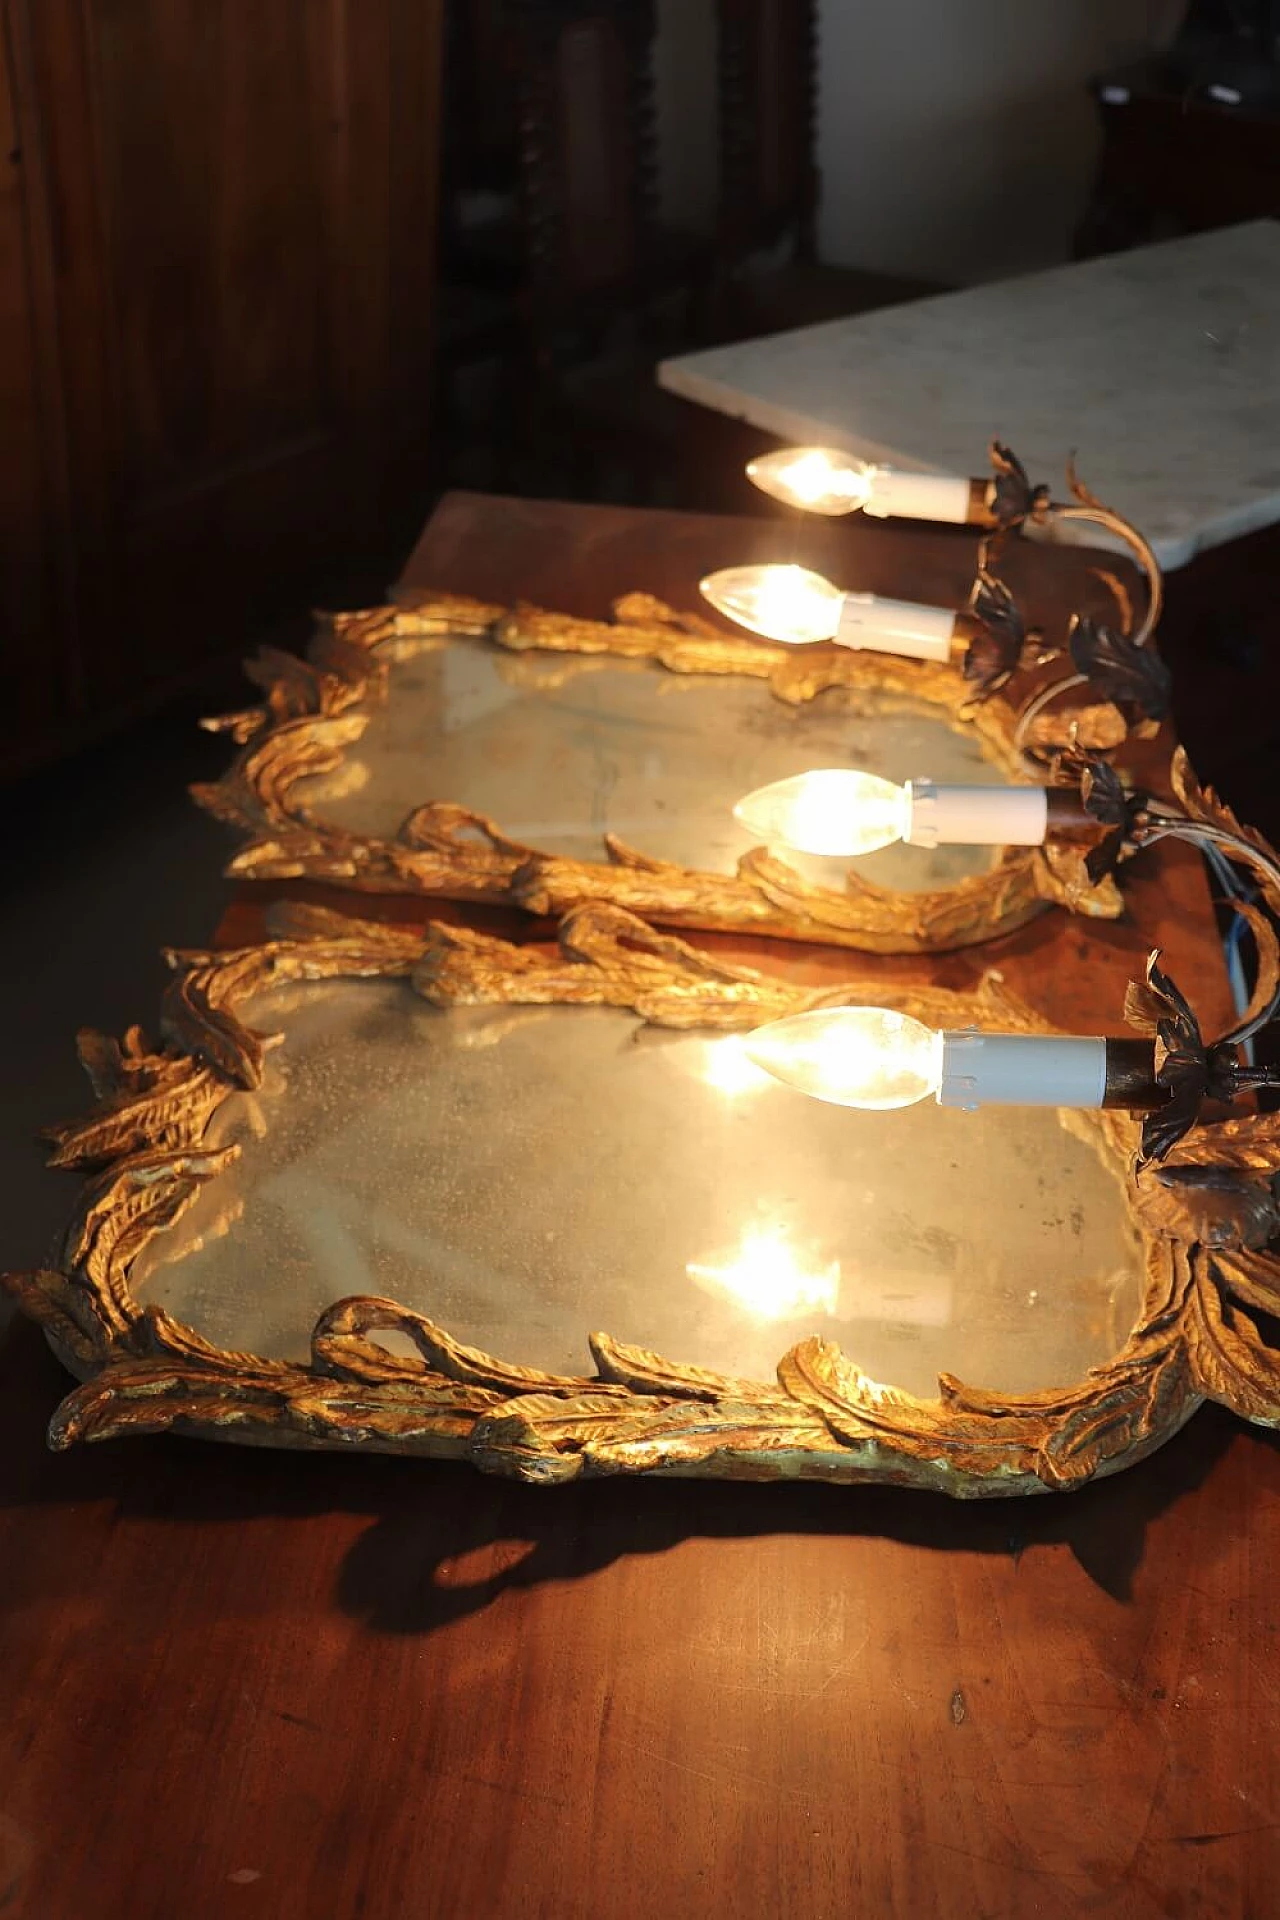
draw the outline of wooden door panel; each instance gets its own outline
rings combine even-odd
[[[0,499],[0,671],[4,692],[0,705],[0,767],[14,757],[24,742],[58,725],[74,706],[73,659],[62,626],[67,581],[60,557],[64,518],[59,509],[59,439],[55,407],[50,405],[41,370],[41,238],[28,198],[24,130],[19,115],[15,52],[5,16],[0,8]]]
[[[341,300],[332,177],[335,138],[331,103],[341,91],[341,48],[326,0],[293,0],[287,5],[208,4],[208,0],[110,0],[88,13],[108,309],[120,343],[115,402],[126,485],[135,504],[206,476],[216,486],[232,463],[293,456],[298,438],[339,426],[332,376]]]
[[[181,675],[210,650],[242,648],[254,623],[319,591],[324,568],[345,547],[355,556],[375,542],[397,444],[420,445],[426,395],[437,167],[440,0],[9,0],[24,21],[50,206],[59,378],[66,398],[69,488],[79,558],[77,615],[84,704],[93,713]]]
[[[85,696],[90,711],[132,696],[140,683],[174,677],[212,649],[240,644],[248,620],[295,594],[343,516],[342,410],[331,370],[341,361],[347,300],[339,244],[347,3],[337,0],[55,0],[30,11],[46,133],[46,159],[59,210],[58,301],[77,527],[83,558],[80,615]]]
[[[387,64],[391,77],[386,109],[382,164],[386,168],[389,291],[387,391],[394,396],[389,425],[393,443],[420,463],[425,440],[432,372],[431,321],[437,271],[436,236],[440,132],[440,89],[443,48],[443,0],[393,0],[387,11]],[[420,477],[408,483],[416,513],[412,532],[415,537],[428,508]],[[363,129],[353,121],[352,140],[358,142]]]

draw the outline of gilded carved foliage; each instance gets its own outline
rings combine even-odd
[[[1242,1116],[1197,1129],[1160,1166],[1129,1177],[1127,1194],[1146,1247],[1146,1289],[1139,1320],[1119,1354],[1068,1389],[1007,1396],[943,1377],[932,1401],[877,1384],[829,1341],[808,1339],[783,1356],[773,1382],[733,1380],[593,1333],[588,1340],[594,1370],[581,1376],[548,1375],[461,1345],[436,1323],[389,1300],[361,1296],[336,1302],[316,1323],[306,1365],[220,1350],[131,1291],[132,1262],[244,1148],[203,1146],[209,1115],[233,1089],[257,1086],[272,1035],[255,1032],[243,1016],[255,995],[280,982],[402,975],[432,1004],[613,1004],[665,1027],[745,1028],[807,1007],[861,997],[900,1007],[937,1026],[970,1023],[1034,1032],[1046,1024],[988,977],[975,995],[858,981],[815,993],[724,962],[601,902],[569,915],[554,951],[514,946],[469,929],[433,926],[425,934],[289,908],[291,937],[235,953],[171,955],[177,973],[156,1045],[134,1028],[120,1045],[89,1034],[80,1043],[98,1102],[87,1118],[52,1130],[57,1161],[90,1171],[56,1268],[6,1277],[6,1284],[83,1380],[53,1417],[52,1444],[168,1429],[296,1446],[354,1447],[468,1459],[485,1470],[550,1484],[589,1474],[648,1472],[842,1481],[887,1480],[970,1496],[1068,1489],[1140,1458],[1210,1397],[1263,1425],[1280,1421],[1280,1373],[1260,1322],[1280,1301],[1275,1184],[1280,1116]],[[1068,1121],[1122,1168],[1135,1152],[1139,1129],[1127,1114],[1068,1115]],[[391,1353],[372,1336],[390,1329],[409,1337],[411,1357]]]
[[[201,804],[249,838],[227,869],[232,876],[264,880],[307,878],[365,891],[419,893],[514,904],[536,915],[557,916],[593,899],[675,926],[726,929],[887,952],[944,950],[1014,930],[1050,904],[1094,918],[1115,918],[1123,905],[1112,877],[1091,880],[1081,847],[1068,841],[1042,848],[1006,848],[989,871],[938,891],[901,895],[851,874],[843,892],[813,884],[762,847],[746,853],[733,875],[696,871],[653,858],[609,834],[599,863],[551,855],[512,839],[490,818],[445,801],[418,806],[391,840],[352,832],[312,814],[299,792],[308,777],[337,771],[388,690],[388,665],[456,634],[483,636],[513,656],[646,660],[671,673],[743,675],[765,680],[773,697],[798,706],[837,686],[876,697],[877,707],[926,704],[976,735],[997,772],[1024,777],[1013,709],[997,697],[975,704],[972,687],[954,667],[829,646],[795,649],[717,630],[699,616],[678,614],[651,596],[635,592],[616,601],[611,622],[590,621],[521,605],[509,610],[457,596],[432,595],[323,621],[306,662],[268,651],[249,663],[249,674],[264,692],[263,704],[208,724],[236,741],[240,755],[224,779],[192,789]],[[1120,716],[1104,705],[1076,715],[1080,743],[1104,749],[1124,735]],[[1026,740],[1034,748],[1051,722],[1046,719]]]

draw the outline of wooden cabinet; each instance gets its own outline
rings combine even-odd
[[[0,643],[3,694],[0,704],[0,765],[9,739],[48,735],[64,723],[73,706],[73,661],[68,641],[68,569],[60,553],[61,438],[49,417],[52,398],[46,390],[42,348],[48,344],[39,317],[46,304],[37,291],[44,273],[44,249],[27,190],[17,115],[10,37],[0,37]]]
[[[392,550],[389,527],[421,518],[436,207],[441,0],[4,0],[4,182],[0,197],[0,395],[6,451],[0,488],[3,660],[9,695],[0,717],[0,767],[26,763],[161,696],[221,652],[238,653],[266,619],[317,590],[338,553],[359,561]]]

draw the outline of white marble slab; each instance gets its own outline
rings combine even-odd
[[[995,435],[1017,450],[1034,481],[1048,480],[1061,495],[1064,460],[1071,449],[1093,490],[1142,529],[1168,569],[1184,564],[1198,551],[1280,520],[1280,223],[1260,221],[664,362],[658,376],[667,389],[797,443],[828,443],[904,469],[961,474],[985,472],[987,442]]]

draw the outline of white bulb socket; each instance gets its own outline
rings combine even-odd
[[[904,838],[908,844],[929,849],[945,844],[1037,846],[1045,842],[1048,823],[1048,795],[1044,787],[941,785],[929,780],[916,779],[907,783],[908,825]]]
[[[835,638],[836,643],[851,649],[877,651],[942,662],[950,660],[957,619],[956,611],[869,594],[852,592],[843,595]]]
[[[942,1034],[941,1077],[937,1092],[938,1105],[972,1111],[985,1105],[1091,1108],[1103,1107],[1107,1077],[1107,1043],[1105,1038],[986,1034],[973,1030],[955,1030]]]
[[[968,477],[907,473],[875,466],[868,476],[869,491],[864,504],[864,513],[877,518],[901,517],[957,524],[967,523],[970,514],[971,482]]]

